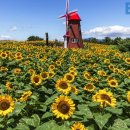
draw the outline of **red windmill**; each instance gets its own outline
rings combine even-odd
[[[80,17],[77,12],[78,11],[74,11],[68,12],[69,2],[69,0],[66,0],[66,14],[62,16],[58,17],[60,18],[64,18],[65,16],[66,20],[66,34],[64,36],[64,48],[83,48],[83,44],[82,37],[81,28],[80,21],[81,21]]]

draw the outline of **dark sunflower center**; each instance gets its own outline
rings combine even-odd
[[[4,111],[5,110],[6,110],[10,107],[10,103],[6,100],[4,100],[0,102],[0,109]]]
[[[127,59],[127,62],[130,62],[130,59]]]
[[[17,59],[21,59],[22,57],[21,56],[17,56],[16,60]]]
[[[74,72],[71,72],[72,75],[74,75]]]
[[[50,66],[51,69],[54,69],[54,66]]]
[[[46,72],[45,74],[44,72],[42,75],[42,78],[46,78],[47,76]]]
[[[91,90],[92,88],[93,90],[93,85],[89,84],[86,86],[86,88]]]
[[[77,90],[73,87],[71,88],[72,92],[75,92]]]
[[[85,77],[89,77],[89,74],[85,74]]]
[[[6,57],[6,54],[2,54],[2,57]]]
[[[59,111],[64,114],[67,114],[69,112],[70,108],[69,104],[68,103],[63,101],[64,102],[60,102],[57,107],[58,111]]]
[[[13,85],[11,84],[9,84],[9,88],[13,88]]]
[[[115,87],[116,83],[116,82],[112,81],[111,84],[112,85],[114,85]]]
[[[70,80],[72,80],[72,76],[68,75],[67,74],[67,79]]]
[[[102,100],[105,100],[109,102],[110,103],[111,103],[111,99],[108,95],[104,94],[102,94],[101,97]]]
[[[59,87],[63,89],[67,89],[68,87],[67,83],[65,82],[61,82],[59,86]]]
[[[37,83],[39,82],[39,78],[38,77],[34,77],[34,82]]]
[[[25,94],[21,97],[26,98],[30,95],[26,94]]]

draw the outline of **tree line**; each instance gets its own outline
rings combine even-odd
[[[83,40],[84,42],[88,42],[101,44],[112,45],[116,45],[116,46],[121,52],[125,52],[130,51],[130,38],[126,38],[124,39],[120,37],[117,37],[113,39],[109,37],[105,37],[104,39],[97,39],[93,37],[92,38],[84,39]]]

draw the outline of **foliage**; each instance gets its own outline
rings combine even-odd
[[[130,53],[121,53],[119,50],[111,48],[112,47],[107,45],[95,44],[89,43],[87,49],[68,49],[48,47],[44,46],[36,45],[37,42],[14,42],[9,44],[1,43],[0,46],[0,95],[10,95],[13,99],[15,104],[13,112],[8,113],[6,116],[2,116],[1,112],[3,107],[8,109],[9,102],[7,102],[7,106],[3,106],[0,98],[0,129],[5,130],[45,130],[71,130],[71,126],[76,122],[81,122],[89,130],[130,130],[130,95],[128,95],[129,88],[130,84]],[[74,113],[66,120],[62,120],[61,118],[56,118],[53,113],[51,106],[60,95],[65,95],[74,101],[74,106],[71,101],[71,103],[75,109]],[[57,88],[57,81],[62,78],[64,79],[65,75],[69,73],[74,74],[74,80],[71,82],[67,82],[71,88],[69,91],[68,96]],[[94,95],[98,93],[97,97],[100,95],[99,91],[105,89],[111,97],[105,95],[101,95],[102,100],[99,102],[94,101]],[[112,94],[116,101],[116,106],[111,108],[110,104],[113,99],[111,100]],[[110,84],[111,79],[117,83],[114,88],[114,83]],[[95,86],[90,92],[89,89],[91,89],[91,86]],[[83,88],[88,85],[88,90]],[[50,72],[54,73],[53,75],[49,76]],[[65,89],[65,82],[62,87]],[[101,106],[100,102],[105,103]],[[37,78],[32,78],[37,75]],[[63,108],[66,108],[64,103]],[[7,84],[9,81],[11,85]],[[19,99],[22,97],[22,101]],[[106,103],[106,107],[104,104]]]
[[[39,37],[40,36],[29,36],[27,39],[27,41],[42,41],[44,39]]]

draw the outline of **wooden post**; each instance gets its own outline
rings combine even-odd
[[[45,33],[46,41],[46,46],[49,46],[48,39],[49,41],[48,34],[49,33]]]

